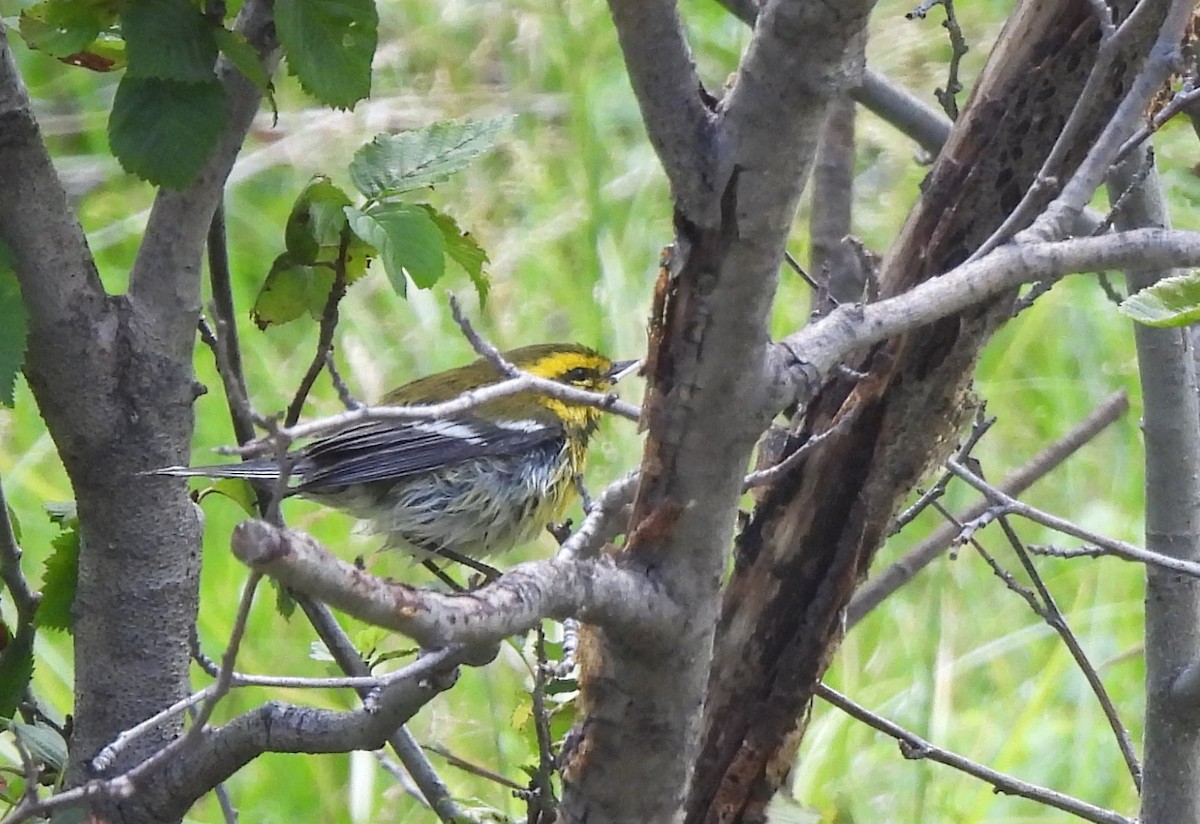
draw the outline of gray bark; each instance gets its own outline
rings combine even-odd
[[[105,294],[77,220],[48,156],[4,32],[0,26],[0,192],[0,236],[14,253],[18,278],[31,317],[25,373],[72,482],[81,523],[81,547],[75,608],[75,723],[68,780],[76,785],[90,777],[89,760],[120,732],[172,703],[188,692],[189,636],[197,606],[200,534],[196,518],[181,481],[143,473],[186,460],[189,453],[195,392],[191,356],[200,301],[199,268],[205,230],[261,96],[247,80],[227,66],[221,72],[230,105],[228,128],[194,185],[182,193],[163,193],[157,199],[126,295]],[[238,22],[252,43],[260,46],[270,39],[268,3],[250,2]],[[143,738],[116,767],[129,766],[170,741],[179,731],[178,720]],[[145,808],[112,806],[105,813],[117,820],[152,821],[157,817]]]
[[[1200,661],[1200,579],[1152,566],[1148,568],[1145,606],[1146,708],[1141,820],[1145,824],[1200,820],[1200,708],[1195,695],[1182,694],[1174,687],[1180,675]],[[1200,415],[1195,368],[1188,329],[1157,329],[1137,324],[1133,325],[1144,404],[1143,419],[1146,474],[1146,549],[1184,560],[1200,562]],[[1156,171],[1152,170],[1142,185],[1130,192],[1117,219],[1118,228],[1169,227],[1169,218]],[[1110,196],[1115,198],[1129,187],[1144,154],[1140,152],[1111,175]],[[1173,273],[1162,269],[1130,269],[1125,272],[1130,291],[1137,291]]]

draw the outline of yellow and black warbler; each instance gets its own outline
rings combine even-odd
[[[290,455],[294,482],[287,492],[338,508],[370,523],[373,531],[387,535],[389,542],[425,560],[437,556],[472,559],[504,551],[528,541],[561,516],[575,491],[575,478],[583,469],[588,443],[600,420],[601,410],[533,393],[522,393],[493,400],[454,417],[423,420],[377,421],[356,424],[314,441]],[[617,362],[578,344],[537,344],[503,353],[505,360],[534,375],[590,391],[606,391],[630,362]],[[467,365],[414,380],[388,393],[382,400],[387,405],[425,404],[449,400],[468,390],[498,382],[505,378],[494,365],[482,358]],[[269,482],[279,477],[277,460],[264,458],[226,466],[169,467],[162,474],[238,478]]]

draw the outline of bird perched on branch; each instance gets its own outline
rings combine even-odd
[[[531,539],[562,516],[576,489],[575,479],[584,467],[587,447],[603,413],[599,409],[531,391],[490,400],[454,416],[426,419],[373,421],[351,425],[288,454],[291,481],[286,495],[297,495],[338,508],[366,521],[393,544],[427,561],[439,556],[481,567],[474,559],[506,551]],[[503,352],[503,359],[524,372],[584,390],[605,392],[632,362],[616,362],[579,344],[538,344]],[[482,358],[470,364],[411,381],[384,396],[383,403],[390,406],[438,403],[507,378],[495,364]],[[160,474],[244,479],[267,483],[279,481],[279,462],[273,458],[260,458],[226,466],[168,467]]]

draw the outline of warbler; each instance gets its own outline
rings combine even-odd
[[[583,470],[587,448],[602,413],[599,409],[529,392],[494,399],[450,418],[364,422],[313,441],[288,456],[291,467],[288,495],[297,495],[340,509],[369,523],[372,531],[387,535],[389,545],[405,549],[424,561],[440,556],[477,566],[472,560],[503,552],[529,541],[562,516],[576,489],[575,477]],[[616,362],[579,344],[536,344],[504,352],[503,358],[523,371],[585,390],[606,391],[632,362]],[[488,360],[481,358],[469,364],[415,380],[384,395],[383,404],[395,406],[443,402],[506,377]],[[161,474],[233,478],[265,482],[278,481],[280,463],[272,457],[221,466],[168,467]]]

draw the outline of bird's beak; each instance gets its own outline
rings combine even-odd
[[[642,360],[623,360],[614,362],[606,374],[606,376],[614,383],[618,382],[624,378],[640,369],[642,365]]]

